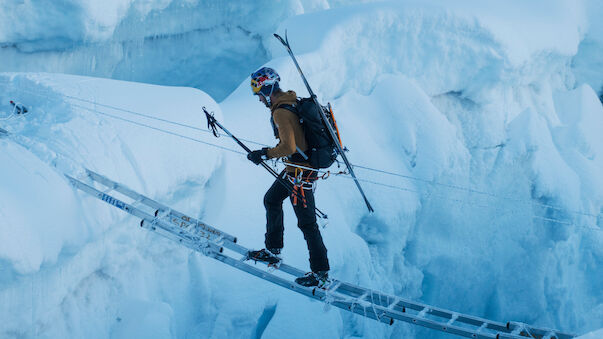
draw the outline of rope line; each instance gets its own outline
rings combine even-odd
[[[246,155],[246,153],[233,149],[194,138],[159,128],[131,120],[113,115],[98,111],[90,109],[86,107],[75,104],[71,104],[73,105],[92,112],[119,120],[137,125],[143,127],[158,131],[192,141],[211,146],[227,151],[243,155]]]
[[[531,200],[512,198],[514,197],[503,196],[492,193],[452,184],[447,184],[425,179],[365,166],[361,165],[352,164],[353,167],[378,173],[385,174],[425,183],[436,186],[440,186],[472,193],[485,195],[502,200],[515,201],[519,202],[524,201],[543,207],[560,211],[565,212],[598,218],[603,216],[603,213],[595,214],[574,210],[570,210],[552,205]],[[188,125],[165,119],[160,118],[134,111],[77,97],[65,94],[60,94],[67,98],[84,102],[124,112],[178,126],[206,133],[212,133],[205,129]],[[265,147],[269,145],[247,139],[239,138],[242,141]],[[228,136],[223,133],[217,133],[221,136]],[[290,166],[297,167],[299,166],[290,164]]]
[[[359,168],[371,171],[390,175],[418,181],[424,182],[431,185],[447,187],[472,193],[486,195],[497,199],[520,202],[524,201],[532,203],[539,206],[566,212],[588,216],[597,218],[603,216],[603,213],[595,214],[580,211],[570,210],[563,208],[531,200],[525,199],[519,199],[511,197],[498,195],[490,192],[486,192],[464,187],[450,184],[446,184],[401,174],[363,166],[358,165],[354,165],[355,168]]]
[[[246,153],[233,149],[201,140],[163,129],[132,120],[124,118],[103,112],[87,107],[73,103],[69,104],[87,111],[119,120],[136,125],[154,130],[185,139],[203,144],[221,149],[227,151],[243,155],[246,155]],[[59,101],[58,99],[47,96],[42,94],[27,90],[21,89],[21,91],[36,95],[50,100]],[[209,131],[198,129],[199,131],[209,132]],[[154,118],[154,117],[138,114],[144,116]],[[182,124],[177,123],[173,122],[175,124],[180,125]],[[159,120],[163,120],[165,119],[156,118]],[[187,126],[190,128],[197,129],[193,127]],[[186,127],[186,125],[182,125],[182,126]]]
[[[70,99],[88,103],[99,106],[131,114],[166,123],[171,124],[178,126],[187,128],[205,133],[212,133],[212,132],[203,128],[192,126],[174,121],[161,118],[142,113],[105,104],[89,100],[68,95],[64,94],[61,94],[62,96]],[[268,145],[250,140],[239,138],[242,141],[262,146],[268,146]],[[227,134],[218,132],[218,136],[228,136]]]
[[[520,199],[501,196],[491,193],[455,185],[440,183],[433,181],[401,174],[359,165],[353,165],[353,167],[375,172],[422,182],[436,186],[441,186],[464,191],[472,193],[485,195],[504,200],[529,203],[543,207],[576,214],[599,218],[601,214],[597,215],[578,211],[567,210],[562,208],[526,199]],[[72,102],[69,104],[87,111],[115,119],[168,134],[174,136],[241,155],[246,155],[246,153],[233,149],[201,140],[132,120],[110,114]],[[200,128],[156,117],[133,111],[80,98],[67,95],[63,95],[64,97],[139,116],[158,121],[207,133],[211,133],[210,131]],[[337,173],[332,173],[329,171],[322,171],[286,162],[281,159],[276,161],[285,165],[310,170],[329,175],[331,174],[339,178],[352,180],[354,179],[345,172]],[[376,181],[358,178],[359,181],[374,185],[412,193],[421,193],[421,192],[404,187],[382,183]],[[562,220],[532,215],[532,218],[570,226],[574,226],[599,231],[603,231],[603,229],[576,224]],[[19,90],[54,101],[60,101],[59,99],[24,89]],[[446,200],[459,202],[465,204],[471,204],[470,202],[438,195]],[[258,145],[267,146],[267,145],[250,140],[240,139],[244,141]],[[493,207],[486,205],[481,205],[481,207]],[[229,136],[221,133],[220,136]],[[433,192],[429,193],[430,198]]]
[[[597,215],[584,212],[569,210],[543,203],[527,199],[522,199],[500,196],[492,193],[480,191],[449,184],[445,184],[423,179],[405,175],[357,165],[353,165],[352,167],[364,169],[391,175],[420,181],[436,186],[442,186],[456,189],[472,193],[488,195],[494,198],[515,202],[520,202],[529,203],[543,207],[552,209],[564,212],[568,212],[596,218],[603,216],[601,213]],[[418,192],[408,189],[399,187],[358,178],[359,182],[360,181],[391,188],[404,190],[412,192]],[[300,165],[283,162],[285,164],[293,167],[297,167],[303,169],[314,170]],[[349,179],[354,179],[350,176],[333,173],[337,177]],[[327,171],[313,170],[319,173],[330,173]]]

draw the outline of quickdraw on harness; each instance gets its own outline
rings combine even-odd
[[[309,171],[308,175],[304,177],[304,171],[296,167],[294,176],[289,173],[285,172],[285,177],[293,186],[293,190],[291,196],[293,205],[297,207],[298,201],[298,197],[301,197],[302,202],[304,208],[307,208],[307,202],[305,194],[305,190],[315,190],[317,177],[315,171]]]

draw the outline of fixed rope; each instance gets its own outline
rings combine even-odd
[[[458,185],[443,183],[421,178],[383,170],[362,165],[352,164],[352,167],[369,171],[398,177],[425,183],[430,185],[439,186],[471,193],[484,195],[503,200],[518,202],[529,202],[542,207],[570,213],[598,218],[603,216],[603,214],[594,214],[581,211],[571,210],[556,206],[536,201],[524,199],[519,199],[511,197],[498,195],[490,192],[482,191]],[[205,129],[192,126],[156,117],[150,115],[105,104],[69,95],[62,95],[67,98],[84,102],[136,115],[174,125],[187,128],[205,133],[212,133]],[[264,147],[268,147],[270,145],[248,139],[238,138],[242,141]],[[392,187],[391,185],[376,183],[379,185],[396,189],[401,189],[398,187]],[[226,134],[217,132],[221,136],[227,136]],[[375,182],[364,181],[364,182],[375,184]]]
[[[594,214],[585,212],[566,209],[556,206],[528,199],[521,199],[503,196],[488,192],[478,190],[457,185],[441,183],[434,181],[379,169],[366,166],[352,164],[353,167],[369,171],[388,175],[425,183],[434,186],[438,186],[463,191],[470,193],[484,195],[505,201],[516,202],[523,202],[550,209],[568,213],[596,218],[602,218],[603,214]],[[96,109],[70,102],[69,104],[75,107],[80,108],[86,111],[129,123],[142,127],[147,128],[198,143],[241,155],[245,155],[245,153],[231,148],[198,139],[147,124],[100,111]],[[134,111],[69,95],[60,94],[66,98],[138,116],[176,126],[187,128],[193,130],[211,134],[213,131],[165,119]],[[590,226],[580,225],[567,221],[554,218],[532,215],[532,218],[562,225],[570,225],[582,228],[599,231],[603,231],[602,229]],[[406,187],[388,184],[371,180],[358,178],[358,181],[374,185],[405,192],[416,193],[421,192]],[[324,176],[332,175],[338,178],[353,180],[346,172],[316,171]],[[20,91],[34,95],[53,101],[61,101],[60,99],[25,89],[19,89]],[[459,199],[455,199],[442,195],[436,195],[451,201],[467,204],[476,205],[473,203]],[[304,169],[310,169],[306,167],[279,160],[274,162]],[[265,147],[269,145],[247,139],[239,138],[242,141]],[[229,136],[226,134],[217,132],[221,136]],[[492,207],[487,205],[477,206],[480,207]]]

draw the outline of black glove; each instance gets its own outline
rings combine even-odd
[[[254,164],[259,165],[262,161],[267,159],[267,152],[268,148],[266,147],[260,150],[256,150],[249,153],[248,152],[247,158],[254,163]]]

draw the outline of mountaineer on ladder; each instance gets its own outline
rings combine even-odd
[[[311,113],[306,107],[314,107],[313,103],[298,99],[294,91],[283,92],[279,87],[280,78],[276,71],[265,66],[251,75],[251,86],[253,93],[271,112],[271,121],[274,132],[279,141],[276,147],[270,148],[266,147],[249,153],[247,158],[257,165],[268,159],[286,157],[287,166],[280,175],[289,187],[284,187],[278,179],[273,183],[264,196],[264,203],[267,219],[264,249],[249,252],[248,257],[253,260],[266,262],[277,267],[281,260],[279,256],[283,245],[283,234],[284,230],[282,205],[284,200],[289,197],[298,220],[298,226],[301,230],[307,243],[311,272],[294,280],[299,284],[305,286],[322,286],[328,282],[329,263],[325,246],[316,220],[314,193],[317,177],[317,171],[304,169],[295,166],[301,166],[307,168],[318,168],[329,167],[335,160],[336,154],[333,148],[328,146],[321,148],[316,146],[322,136],[310,126],[311,116],[303,116]],[[301,123],[302,117],[308,122]]]

